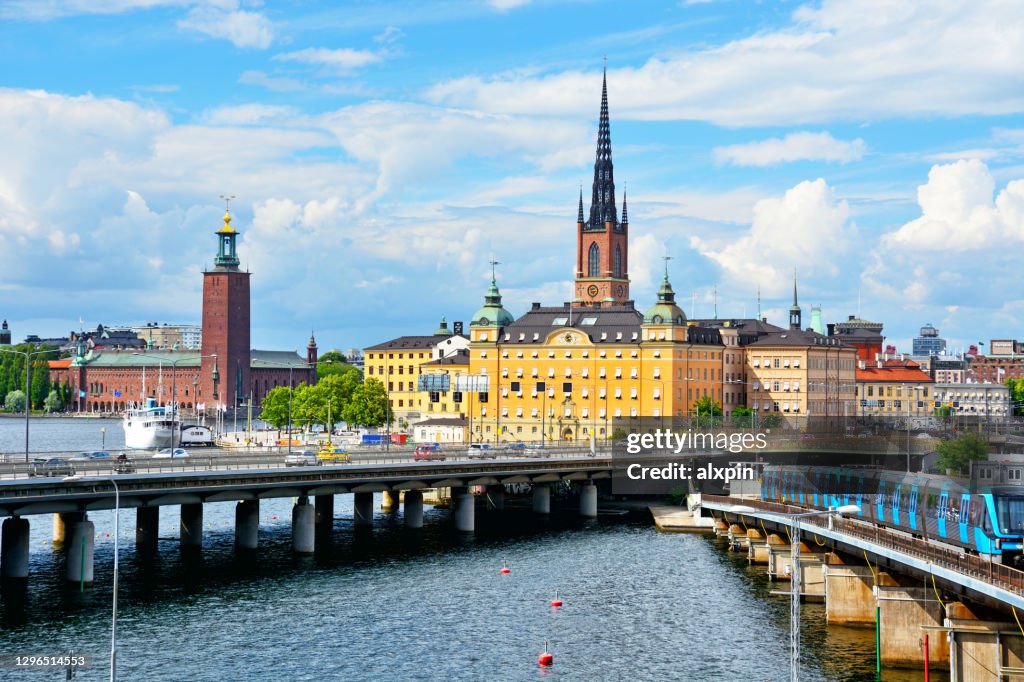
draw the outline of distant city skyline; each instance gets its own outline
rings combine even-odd
[[[906,354],[924,324],[939,327],[951,353],[982,341],[1023,338],[1019,252],[1024,236],[1024,110],[1018,64],[1005,56],[1024,52],[1024,18],[1011,6],[950,2],[871,9],[865,2],[778,3],[702,2],[628,4],[515,0],[360,5],[140,0],[36,3],[0,0],[4,76],[0,81],[0,128],[8,141],[0,163],[0,310],[18,342],[27,335],[61,336],[80,326],[200,321],[200,270],[212,266],[211,234],[221,226],[222,194],[232,194],[242,267],[252,271],[252,345],[303,350],[312,328],[322,349],[364,347],[403,334],[430,334],[441,318],[467,321],[483,300],[493,256],[506,308],[518,317],[536,300],[550,306],[572,298],[576,209],[581,183],[588,210],[603,60],[607,56],[610,121],[618,200],[629,192],[631,296],[642,310],[653,303],[666,253],[678,301],[690,318],[711,318],[716,294],[719,317],[755,317],[760,288],[762,316],[785,326],[795,268],[806,322],[817,304],[827,324],[855,315],[882,323],[887,341]]]

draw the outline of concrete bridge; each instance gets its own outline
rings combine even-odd
[[[877,627],[882,665],[919,668],[926,664],[935,669],[949,669],[952,680],[1024,679],[1024,572],[954,548],[852,518],[814,517],[800,519],[802,546],[798,568],[791,565],[790,531],[794,523],[791,515],[809,511],[802,507],[734,497],[702,495],[699,505],[714,516],[718,534],[738,547],[745,548],[752,563],[767,563],[769,576],[782,581],[799,569],[803,596],[825,599],[827,622],[853,626]],[[929,633],[931,646],[928,653],[922,643]]]
[[[334,517],[334,495],[353,494],[356,526],[373,525],[373,493],[383,493],[385,509],[404,503],[404,523],[412,529],[423,526],[423,490],[449,488],[455,529],[465,532],[474,531],[476,500],[473,490],[481,491],[490,509],[504,509],[505,484],[530,484],[534,513],[549,514],[552,483],[573,482],[580,486],[579,511],[584,518],[597,516],[597,480],[611,478],[612,458],[563,450],[545,458],[503,456],[492,459],[413,463],[408,455],[364,457],[354,464],[284,467],[280,455],[243,455],[192,457],[179,463],[172,460],[137,460],[138,472],[129,474],[112,474],[110,464],[85,463],[91,466],[68,478],[26,478],[23,471],[7,472],[10,477],[0,481],[0,517],[5,517],[0,538],[0,576],[5,579],[27,579],[29,566],[29,517],[54,514],[54,542],[68,547],[67,580],[92,583],[94,527],[88,516],[90,511],[120,508],[136,508],[135,541],[141,547],[153,547],[157,541],[160,507],[180,504],[180,540],[182,548],[198,548],[202,545],[203,505],[207,502],[235,501],[235,543],[240,550],[256,549],[260,499],[287,497],[297,498],[292,510],[293,549],[299,553],[313,553],[318,535],[330,532]]]

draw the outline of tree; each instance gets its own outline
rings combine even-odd
[[[9,412],[24,412],[26,408],[26,399],[24,391],[20,390],[15,390],[8,393],[6,396],[4,404],[5,410]]]
[[[43,409],[48,413],[60,411],[62,404],[58,389],[51,389],[43,403]]]
[[[748,428],[752,427],[754,418],[754,411],[744,405],[741,405],[734,408],[731,416],[733,423],[737,426],[744,428]]]
[[[721,404],[708,396],[703,396],[695,401],[693,407],[694,413],[697,419],[697,425],[715,426],[721,423],[721,417],[722,413]]]
[[[985,440],[976,433],[966,433],[956,438],[945,440],[939,443],[936,450],[939,455],[937,463],[940,470],[954,470],[965,474],[969,469],[971,461],[987,460],[989,447]]]
[[[342,375],[350,373],[361,374],[356,367],[348,363],[346,357],[338,351],[329,351],[318,357],[317,374],[319,380],[329,376]]]
[[[782,417],[776,413],[770,413],[759,419],[759,424],[760,428],[768,429],[780,427],[783,422]]]
[[[31,405],[37,409],[41,408],[50,391],[49,365],[47,360],[43,359],[37,359],[32,362],[32,373],[30,378],[31,388]]]
[[[1016,379],[1010,378],[1005,381],[1010,393],[1010,397],[1013,405],[1013,414],[1018,415],[1024,413],[1024,379]]]
[[[289,412],[289,392],[288,387],[282,386],[272,388],[263,399],[260,419],[280,430],[284,426],[288,424]]]
[[[343,419],[351,425],[359,425],[369,427],[377,427],[384,424],[389,414],[387,393],[383,384],[373,378],[369,378],[357,387],[352,396],[350,401],[344,408],[342,415]]]
[[[293,422],[308,427],[314,424],[327,423],[327,404],[326,391],[320,385],[309,386],[303,382],[294,389],[292,406]]]

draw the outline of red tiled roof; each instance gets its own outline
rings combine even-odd
[[[932,383],[930,375],[920,370],[915,363],[915,367],[870,367],[856,370],[856,382],[885,382],[908,383]]]
[[[71,365],[72,359],[70,358],[66,358],[64,359],[56,360],[52,360],[48,361],[48,365],[50,369],[55,369],[66,368]]]

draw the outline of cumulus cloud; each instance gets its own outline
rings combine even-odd
[[[786,26],[721,44],[659,55],[637,68],[612,69],[607,73],[614,116],[651,120],[701,120],[729,126],[788,125],[926,115],[1008,114],[1024,109],[1024,90],[1007,86],[1020,76],[1013,55],[1024,52],[1024,15],[1011,3],[980,3],[964,0],[893,4],[884,0],[828,0],[796,10]],[[595,73],[572,71],[544,74],[514,72],[491,77],[465,76],[439,83],[427,92],[434,102],[508,113],[568,114],[593,105]],[[884,55],[878,53],[878,45],[885,45]]]
[[[320,65],[343,71],[348,71],[380,61],[382,57],[381,53],[365,50],[360,50],[349,48],[330,49],[326,48],[306,48],[301,50],[275,55],[273,59],[281,61],[291,61],[315,65]]]
[[[179,28],[196,31],[214,38],[226,39],[239,48],[267,49],[272,43],[275,36],[275,29],[270,20],[261,13],[239,9],[236,3],[229,2],[210,5],[202,4],[190,9],[186,17],[178,22]]]
[[[750,143],[718,147],[712,150],[712,156],[716,163],[725,163],[741,166],[768,166],[798,161],[820,161],[844,163],[861,159],[866,151],[866,145],[861,138],[850,141],[838,140],[827,132],[797,132],[788,134],[782,138],[774,138]]]
[[[854,227],[849,220],[849,207],[845,201],[837,200],[833,189],[821,178],[814,181],[804,181],[785,192],[784,196],[764,199],[755,203],[750,231],[738,238],[719,242],[699,237],[691,237],[691,246],[720,266],[731,285],[748,289],[759,282],[766,295],[781,295],[790,285],[794,268],[803,273],[834,276],[838,275],[840,258],[854,237]]]
[[[917,195],[921,216],[903,225],[893,232],[884,236],[882,242],[883,248],[909,248],[947,251],[951,249],[964,250],[984,249],[999,244],[1018,243],[1024,239],[1024,180],[1011,181],[993,200],[995,182],[987,166],[977,158],[931,167],[927,182],[918,188]]]

